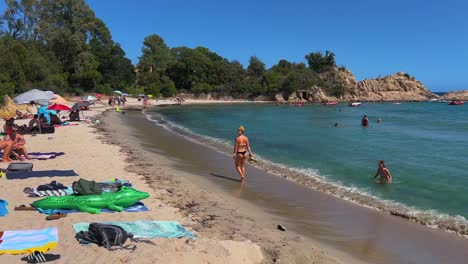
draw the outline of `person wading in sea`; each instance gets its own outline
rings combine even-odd
[[[249,155],[252,159],[254,155],[251,150],[248,138],[244,135],[245,130],[243,126],[238,127],[238,135],[235,140],[235,144],[234,149],[233,158],[235,161],[236,170],[237,170],[241,177],[241,182],[245,182],[245,165],[247,158],[247,150],[249,153]]]
[[[361,121],[361,125],[364,127],[367,127],[369,122],[367,115],[364,115]]]
[[[380,179],[379,179],[375,182],[380,183],[391,183],[392,181],[392,176],[390,172],[386,167],[385,165],[385,161],[381,160],[380,160],[378,164],[379,164],[379,167],[374,177],[375,178],[380,175]]]

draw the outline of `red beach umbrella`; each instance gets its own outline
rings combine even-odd
[[[48,110],[63,111],[70,111],[71,109],[71,108],[65,105],[59,104],[54,104],[50,106],[46,109]]]

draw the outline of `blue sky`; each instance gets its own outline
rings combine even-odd
[[[468,89],[468,1],[456,0],[437,1],[429,0],[356,0],[330,0],[326,1],[300,0],[279,1],[271,0],[238,0],[234,1],[212,0],[139,0],[86,0],[98,16],[103,20],[109,28],[115,41],[119,42],[129,58],[136,63],[140,54],[143,39],[150,34],[157,34],[164,38],[170,47],[181,46],[195,47],[204,46],[231,60],[235,59],[246,65],[251,54],[257,56],[269,67],[284,59],[297,62],[305,62],[304,55],[310,52],[330,50],[336,53],[337,64],[347,66],[356,76],[358,80],[404,71],[413,75],[433,91]]]

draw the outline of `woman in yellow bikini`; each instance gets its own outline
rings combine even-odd
[[[245,130],[243,126],[238,127],[238,135],[235,140],[235,144],[234,149],[233,158],[235,161],[236,170],[237,170],[241,177],[241,182],[245,182],[245,165],[247,158],[246,154],[248,150],[250,158],[254,156],[251,150],[248,138],[244,135]]]

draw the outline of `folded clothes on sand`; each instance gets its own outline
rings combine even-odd
[[[195,240],[194,234],[176,221],[131,221],[129,222],[104,222],[101,224],[107,224],[116,225],[121,227],[128,233],[133,234],[135,238],[174,238],[187,237],[193,240]],[[76,233],[83,231],[88,231],[89,223],[79,223],[72,225]]]
[[[0,199],[0,217],[5,215],[9,213],[7,208],[8,202],[4,200]]]
[[[0,231],[0,254],[11,254],[15,255],[20,254],[31,254],[37,251],[43,253],[45,253],[57,247],[58,241],[58,232],[57,228],[53,227],[40,230],[28,230],[6,231]]]
[[[59,213],[66,214],[72,213],[76,213],[80,212],[80,211],[73,209],[45,209],[37,208],[38,211],[44,214],[50,215]],[[138,202],[133,205],[124,209],[123,212],[138,212],[149,211],[149,209],[142,202]],[[101,209],[101,212],[108,213],[110,213],[119,212],[107,209]]]
[[[6,178],[10,180],[13,179],[24,179],[38,177],[58,177],[75,176],[79,176],[75,171],[71,170],[50,170],[46,171],[29,171],[7,172],[6,174]]]

